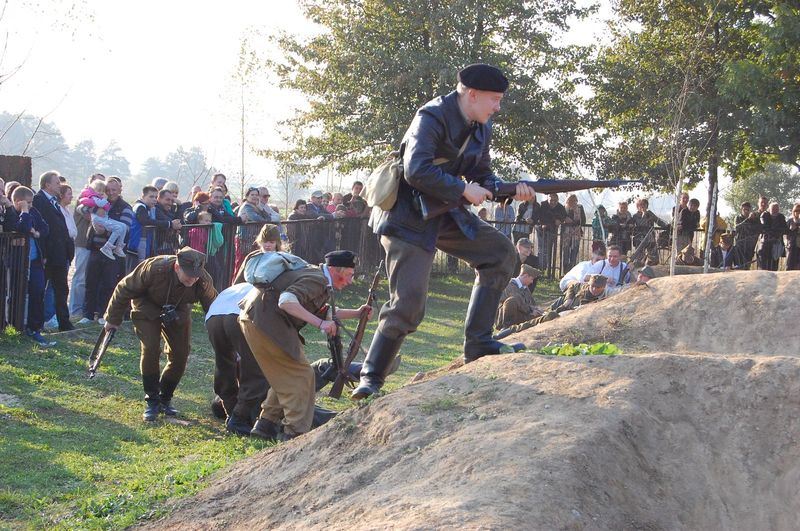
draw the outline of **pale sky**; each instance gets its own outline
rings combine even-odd
[[[18,73],[0,87],[0,109],[12,112],[24,111],[36,115],[48,115],[72,146],[83,139],[94,139],[98,154],[113,138],[120,144],[134,171],[149,156],[162,157],[179,146],[202,146],[213,165],[232,175],[240,168],[240,133],[239,90],[234,78],[242,36],[253,35],[253,27],[265,33],[285,29],[301,31],[308,27],[294,2],[250,1],[206,2],[144,0],[137,2],[79,0],[72,18],[65,15],[69,6],[45,1],[9,5],[0,28],[9,32],[8,54],[0,72],[24,62]],[[249,102],[249,142],[260,146],[278,141],[273,129],[278,119],[286,117],[292,105],[302,103],[265,82],[255,88]],[[270,172],[271,168],[255,155],[247,155],[247,165],[253,167],[249,173]]]
[[[240,157],[238,88],[233,80],[241,39],[257,30],[266,35],[282,29],[296,34],[312,30],[294,1],[260,1],[238,0],[223,2],[174,0],[157,2],[150,0],[136,2],[81,0],[66,3],[43,0],[16,0],[8,5],[0,29],[9,32],[7,56],[0,67],[0,73],[24,62],[21,71],[0,87],[0,110],[45,115],[58,126],[71,146],[84,139],[93,139],[99,153],[113,138],[119,143],[135,172],[147,156],[162,156],[180,146],[202,146],[213,165],[230,174],[238,173]],[[292,108],[303,103],[297,96],[280,92],[265,79],[249,99],[248,141],[253,145],[274,147],[280,142],[275,130],[277,121],[288,116]],[[246,164],[252,174],[272,177],[275,170],[256,155],[248,155]],[[570,40],[587,41],[602,28],[599,17],[570,36]]]
[[[233,0],[225,2],[174,0],[164,1],[142,0],[138,2],[83,0],[63,2],[52,0],[11,0],[0,23],[0,35],[8,33],[7,53],[0,65],[0,72],[8,72],[21,63],[20,71],[0,86],[0,110],[45,115],[60,128],[70,146],[92,138],[99,154],[113,138],[121,146],[134,174],[148,156],[162,157],[179,146],[187,148],[196,145],[204,149],[211,164],[230,176],[240,174],[240,120],[239,89],[234,77],[242,37],[254,36],[256,42],[265,43],[265,36],[281,30],[304,34],[313,30],[293,0],[273,1]],[[277,147],[280,142],[276,129],[278,120],[289,116],[292,108],[303,104],[301,97],[278,90],[265,76],[247,97],[247,144],[256,147]],[[603,38],[604,22],[610,15],[609,1],[602,1],[603,9],[591,20],[583,22],[564,37],[565,41],[587,44]],[[249,181],[270,184],[276,172],[269,162],[249,152],[246,156],[246,173]],[[702,187],[694,193],[705,203]],[[316,184],[324,186],[324,176]]]

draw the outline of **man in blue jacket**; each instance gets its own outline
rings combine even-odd
[[[404,178],[400,180],[397,202],[389,212],[383,212],[372,222],[386,252],[386,264],[390,285],[390,300],[381,308],[378,327],[362,369],[360,384],[351,397],[357,401],[378,391],[382,386],[386,375],[406,336],[416,330],[424,315],[430,271],[436,250],[441,250],[470,264],[477,274],[465,320],[464,358],[467,363],[486,355],[510,352],[522,347],[505,345],[492,338],[492,330],[499,299],[512,274],[515,264],[515,249],[510,240],[461,205],[462,198],[476,206],[488,199],[498,200],[491,191],[500,180],[492,173],[490,156],[491,118],[498,111],[509,82],[499,69],[485,64],[473,64],[459,71],[456,91],[431,101],[419,109],[401,144]],[[454,208],[445,214],[426,221],[421,214],[420,202],[426,196],[451,204]],[[526,201],[534,197],[534,188],[521,184],[516,188],[516,199]]]
[[[44,338],[41,333],[44,322],[44,305],[45,283],[44,255],[42,248],[42,241],[48,237],[49,227],[33,204],[34,195],[32,190],[23,186],[19,186],[13,191],[11,200],[14,205],[17,221],[13,227],[13,231],[28,235],[29,241],[28,303],[25,334],[42,347],[48,347],[56,344]]]

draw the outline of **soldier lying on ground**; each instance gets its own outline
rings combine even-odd
[[[602,275],[592,275],[587,283],[573,282],[569,285],[563,297],[554,303],[554,308],[540,316],[530,320],[510,326],[499,331],[494,337],[497,339],[501,339],[559,317],[561,313],[573,310],[585,305],[619,293],[632,287],[644,285],[655,276],[653,269],[648,266],[640,270],[635,283],[618,286],[609,286],[607,278]]]
[[[527,264],[522,264],[520,274],[510,280],[508,285],[503,292],[494,325],[498,329],[502,329],[518,323],[523,322],[542,315],[542,310],[536,307],[534,299],[528,287],[541,275],[541,271]]]
[[[593,242],[591,259],[586,261],[582,261],[575,265],[559,282],[559,288],[562,292],[565,291],[570,283],[575,281],[580,282],[584,281],[587,274],[592,265],[605,259],[606,257],[606,247],[600,242]]]

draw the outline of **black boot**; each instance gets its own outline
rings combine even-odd
[[[250,432],[250,435],[256,437],[269,441],[276,441],[280,430],[280,426],[274,422],[264,418],[259,418]]]
[[[312,423],[312,429],[316,428],[323,425],[333,419],[337,414],[337,412],[320,407],[315,405],[314,413]]]
[[[143,420],[149,422],[155,421],[157,419],[160,409],[160,401],[157,399],[152,399],[150,400],[146,400],[146,407],[143,413]]]
[[[233,413],[227,418],[225,426],[228,432],[244,436],[250,436],[253,425],[249,423],[248,419],[242,418]]]
[[[492,338],[493,326],[502,290],[478,285],[473,288],[466,317],[465,330],[464,355],[465,364],[487,355],[515,352],[524,349],[524,345],[520,343],[512,345],[507,345]]]
[[[175,389],[178,385],[178,381],[162,378],[160,382],[160,402],[161,410],[166,416],[170,416],[172,417],[177,416],[178,412],[171,404],[171,402]]]
[[[158,373],[153,375],[143,375],[142,377],[145,394],[146,407],[143,414],[143,420],[149,422],[156,421],[160,409],[159,388],[159,377]]]
[[[222,399],[216,394],[213,400],[212,399],[211,406],[212,414],[217,418],[222,419],[226,419],[227,415]]]
[[[403,338],[397,339],[389,339],[377,331],[373,338],[369,351],[361,369],[359,386],[352,392],[351,399],[360,400],[378,392],[383,385],[403,342]]]

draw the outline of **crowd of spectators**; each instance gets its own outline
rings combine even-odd
[[[485,221],[495,223],[498,229],[516,243],[523,240],[529,245],[535,239],[536,251],[528,259],[532,266],[555,271],[556,254],[559,250],[561,272],[573,270],[578,262],[582,239],[591,240],[594,248],[598,245],[617,248],[621,257],[633,260],[638,266],[659,264],[659,249],[671,249],[672,225],[676,225],[678,265],[703,265],[706,245],[705,235],[708,231],[708,221],[700,215],[700,201],[683,192],[670,220],[663,219],[651,212],[648,198],[640,198],[635,201],[636,212],[631,214],[628,201],[619,202],[615,213],[611,216],[603,205],[598,206],[591,221],[591,236],[584,237],[584,227],[587,223],[586,215],[575,194],[569,194],[562,206],[558,194],[553,193],[542,203],[535,200],[519,203],[515,216],[508,205],[495,206],[492,220],[487,219],[487,208],[478,209],[478,216]],[[777,271],[780,258],[786,256],[786,270],[800,269],[800,248],[797,234],[800,223],[800,203],[795,205],[789,219],[780,212],[779,204],[761,196],[756,212],[749,202],[742,203],[740,213],[731,226],[718,214],[715,218],[710,253],[710,263],[713,268],[750,269],[753,263],[760,269]],[[703,235],[695,245],[696,232]]]
[[[187,245],[208,255],[206,268],[212,276],[223,271],[223,259],[236,261],[229,269],[236,270],[244,257],[251,251],[261,226],[268,222],[278,226],[283,240],[314,249],[319,258],[336,246],[337,229],[320,224],[317,231],[305,228],[306,223],[290,223],[295,220],[331,220],[369,217],[369,208],[362,196],[363,184],[357,181],[348,194],[313,191],[307,201],[299,200],[287,221],[282,219],[278,208],[270,202],[270,193],[267,187],[249,187],[239,205],[230,198],[224,174],[215,174],[207,190],[195,185],[183,202],[177,183],[159,177],[141,189],[141,194],[131,205],[122,198],[122,180],[115,176],[93,175],[75,189],[55,170],[40,175],[38,193],[14,181],[6,183],[0,179],[0,224],[2,231],[26,234],[30,250],[27,277],[27,309],[25,319],[25,334],[43,347],[55,344],[41,333],[47,329],[72,330],[75,324],[103,323],[102,316],[117,282],[147,257],[160,254],[173,254],[180,246]],[[230,234],[232,256],[219,256],[226,234]],[[227,287],[230,278],[220,278],[220,287]],[[227,224],[231,232],[222,231]]]
[[[709,233],[708,221],[700,217],[698,200],[682,193],[670,224],[650,211],[648,199],[641,198],[636,201],[636,214],[630,215],[627,202],[620,202],[615,214],[610,217],[604,207],[597,208],[591,224],[591,259],[575,263],[572,250],[573,238],[582,239],[582,232],[575,230],[585,223],[585,217],[574,195],[568,196],[565,207],[560,208],[557,194],[551,194],[547,202],[541,205],[534,201],[519,206],[512,235],[517,241],[517,258],[516,277],[512,278],[501,299],[495,324],[498,331],[493,337],[498,340],[556,318],[583,305],[597,301],[650,281],[656,274],[652,266],[658,264],[658,246],[669,247],[674,223],[678,251],[676,264],[684,266],[704,266],[703,255]],[[730,227],[718,214],[715,218],[713,234],[711,234],[709,262],[711,267],[722,270],[750,269],[754,261],[759,269],[777,271],[779,259],[786,256],[786,270],[800,270],[800,202],[793,205],[789,218],[780,212],[780,205],[761,196],[755,212],[749,202],[741,203],[741,212]],[[560,227],[562,263],[566,272],[558,283],[562,295],[547,307],[536,306],[532,290],[542,272],[534,268],[544,256],[550,256],[555,229]],[[530,237],[536,234],[540,253],[538,259],[533,255]],[[700,250],[694,247],[697,231],[701,232]],[[657,229],[664,238],[653,235]],[[503,212],[499,215],[507,220],[507,215]]]
[[[171,254],[185,244],[208,255],[206,268],[224,290],[231,280],[224,275],[223,261],[232,260],[234,271],[253,247],[259,228],[266,223],[278,225],[283,241],[302,247],[306,260],[317,261],[343,240],[342,226],[324,221],[369,217],[370,209],[362,196],[363,184],[357,181],[348,194],[313,191],[307,199],[298,199],[287,219],[282,218],[266,187],[249,187],[239,205],[230,198],[224,174],[215,174],[207,190],[195,185],[182,202],[178,184],[159,177],[143,188],[132,206],[122,198],[123,186],[119,177],[94,174],[76,189],[55,170],[41,174],[37,193],[15,181],[0,183],[0,223],[4,232],[24,233],[29,241],[28,297],[25,333],[43,347],[52,343],[41,334],[44,329],[72,330],[74,318],[80,324],[100,321],[116,282],[149,255]],[[591,220],[592,260],[577,262],[587,217],[575,194],[569,194],[562,205],[558,194],[550,194],[546,202],[531,201],[520,203],[515,211],[511,204],[497,204],[492,213],[499,230],[515,242],[518,250],[517,271],[523,265],[548,270],[559,251],[561,271],[567,271],[562,284],[596,275],[606,276],[610,286],[622,286],[632,279],[628,262],[635,267],[659,264],[659,248],[668,247],[672,224],[677,223],[678,264],[703,265],[704,244],[694,249],[695,231],[707,231],[707,221],[700,216],[699,201],[683,193],[670,221],[653,214],[645,197],[636,200],[636,213],[630,214],[628,202],[620,202],[611,217],[602,205]],[[750,269],[753,263],[760,269],[777,271],[779,259],[785,255],[787,270],[800,269],[800,203],[796,204],[788,216],[780,212],[779,204],[760,196],[756,210],[746,201],[730,227],[717,215],[710,253],[711,267],[727,269]],[[219,256],[228,233],[231,255]],[[487,208],[481,208],[477,215],[489,222]]]

